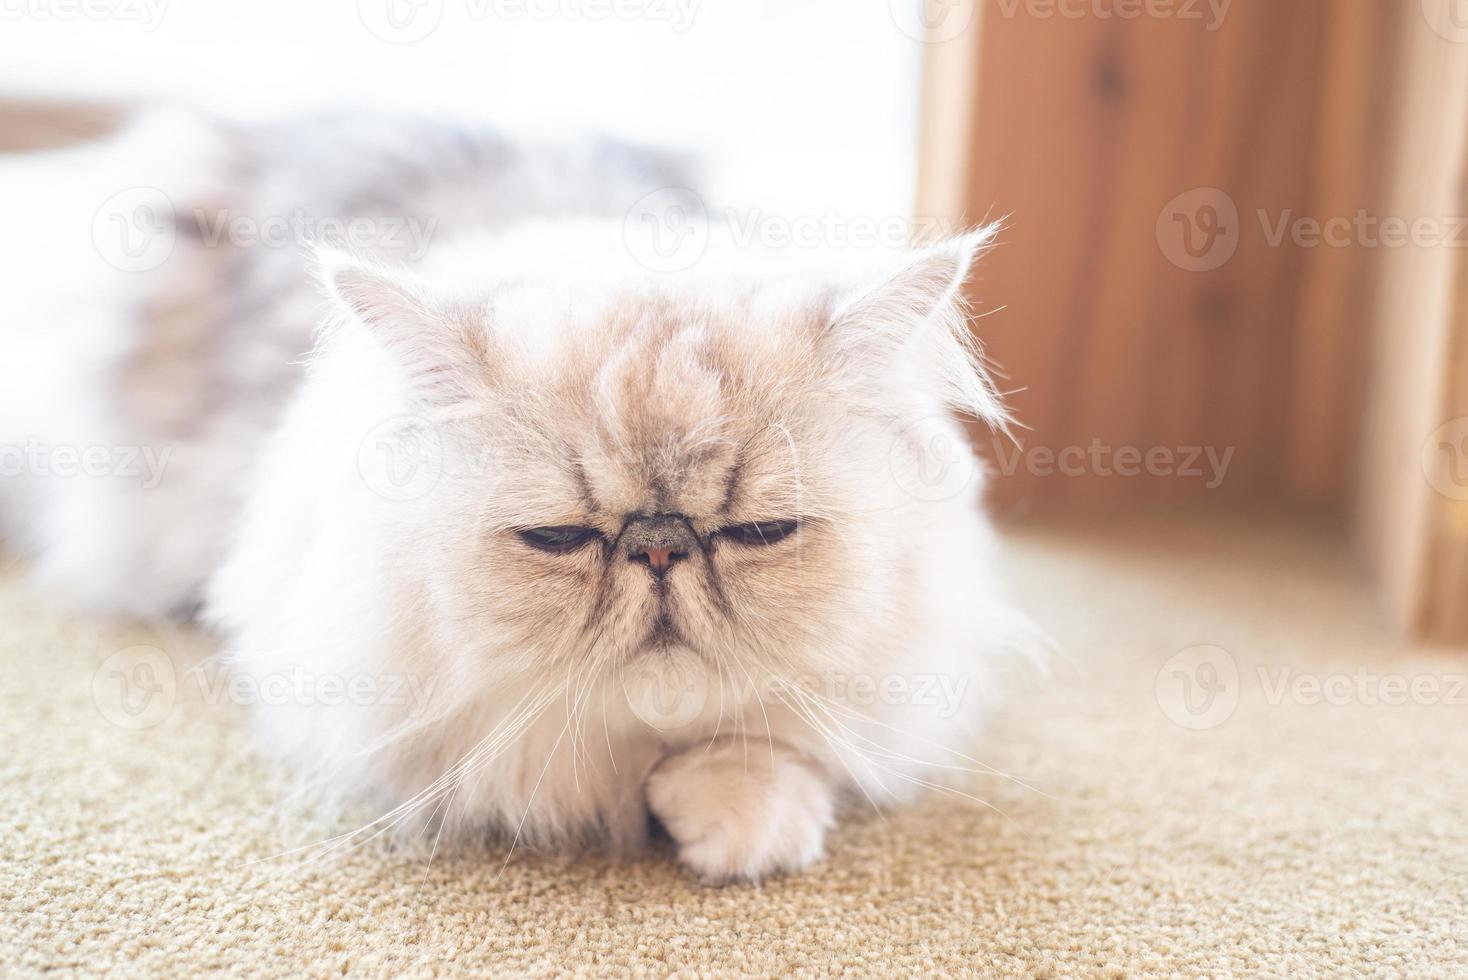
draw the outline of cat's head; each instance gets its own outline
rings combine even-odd
[[[621,671],[644,661],[698,663],[712,671],[793,673],[844,664],[875,642],[899,641],[917,563],[932,560],[929,544],[955,513],[972,511],[980,488],[972,482],[940,495],[926,492],[932,445],[968,452],[950,409],[1002,425],[1005,414],[970,341],[961,287],[990,233],[977,232],[928,247],[873,259],[712,253],[679,277],[646,273],[608,251],[536,261],[533,241],[465,249],[418,276],[336,256],[323,275],[341,312],[342,326],[395,365],[403,407],[430,428],[434,451],[445,455],[421,497],[383,503],[383,524],[412,539],[394,544],[406,575],[420,577],[410,601],[428,611],[440,640],[486,671],[543,670],[559,677]]]

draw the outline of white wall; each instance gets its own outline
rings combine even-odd
[[[724,202],[802,215],[833,209],[843,214],[882,217],[906,215],[912,204],[920,46],[899,29],[885,0],[260,0],[0,0],[0,95],[94,94],[185,98],[236,114],[268,114],[326,104],[388,105],[479,116],[538,132],[590,127],[698,149]],[[395,33],[387,14],[405,27]]]

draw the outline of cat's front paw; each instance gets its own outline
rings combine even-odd
[[[800,870],[823,856],[825,835],[834,822],[833,791],[826,776],[815,763],[786,747],[761,741],[728,738],[706,748],[701,745],[668,757],[656,767],[646,782],[649,807],[675,841],[681,861],[706,881],[757,880],[774,873]]]

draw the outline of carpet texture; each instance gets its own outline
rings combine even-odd
[[[1468,651],[1419,649],[1390,638],[1345,554],[1325,537],[1290,526],[1160,521],[1010,534],[1016,593],[1071,657],[1015,695],[978,752],[993,767],[1025,778],[1034,790],[992,777],[971,784],[995,809],[939,798],[882,819],[857,814],[832,837],[827,860],[804,876],[714,890],[689,881],[665,853],[635,863],[499,852],[421,858],[370,848],[329,865],[289,873],[267,858],[319,834],[279,803],[272,768],[249,751],[241,708],[183,671],[208,645],[184,631],[81,620],[49,611],[13,572],[0,583],[0,762],[5,798],[0,824],[0,975],[57,970],[156,974],[368,974],[628,972],[1097,974],[1464,975],[1468,966]],[[154,726],[131,731],[114,670],[157,666],[155,647],[179,668],[171,707]]]

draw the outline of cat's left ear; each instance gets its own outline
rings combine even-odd
[[[339,312],[352,326],[364,328],[405,371],[416,393],[430,407],[443,407],[474,399],[483,389],[490,368],[485,327],[440,297],[429,285],[406,270],[387,267],[335,250],[317,252],[321,280]]]
[[[963,286],[980,255],[991,246],[999,227],[990,225],[936,244],[913,250],[896,272],[836,305],[826,329],[837,356],[856,376],[871,384],[916,383],[930,389],[954,409],[1003,428],[1010,418],[986,368],[978,343],[969,330]]]

